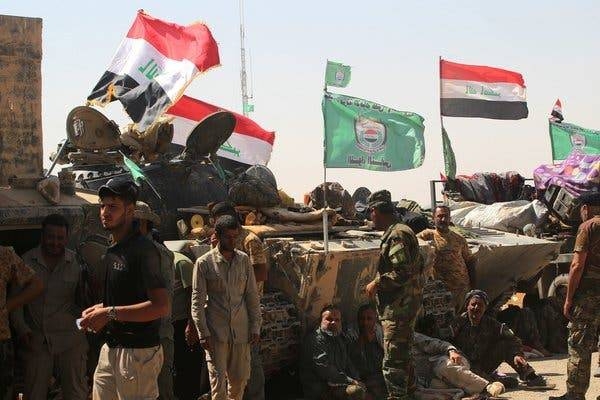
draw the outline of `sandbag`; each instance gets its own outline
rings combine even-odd
[[[244,173],[251,177],[270,184],[272,187],[277,188],[277,184],[276,179],[273,173],[266,166],[260,165],[255,165],[248,168]]]
[[[275,179],[271,172],[266,167],[258,168],[259,166],[253,166],[237,177],[231,182],[228,194],[231,201],[238,205],[258,207],[272,207],[278,205],[280,201]]]
[[[401,209],[399,215],[400,213],[400,218],[402,222],[410,227],[413,231],[416,234],[430,227],[427,217],[422,214],[406,210],[407,209]]]
[[[334,209],[341,209],[340,214],[347,219],[354,219],[356,216],[356,212],[353,199],[347,191],[337,182],[326,182],[327,194],[327,206]],[[324,196],[323,194],[324,184],[321,184],[314,189],[310,194],[310,203],[308,205],[316,209],[320,209],[324,207]]]
[[[509,202],[496,203],[489,205],[480,204],[469,202],[460,202],[456,204],[451,204],[451,216],[454,223],[461,226],[472,227],[481,227],[500,230],[509,232],[522,231],[525,226],[529,224],[536,226],[540,226],[546,220],[548,213],[548,209],[543,203],[538,200],[531,202],[524,200],[518,200]]]

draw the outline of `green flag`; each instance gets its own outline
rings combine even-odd
[[[398,111],[370,101],[343,95],[325,92],[322,104],[325,128],[325,166],[332,168],[356,168],[377,171],[395,171],[412,169],[420,166],[423,162],[425,151],[423,134],[424,130],[423,118],[415,113]]]
[[[125,167],[130,173],[136,185],[140,186],[141,184],[141,180],[145,180],[148,181],[148,180],[141,168],[133,161],[128,158],[124,155],[123,156],[123,162]]]
[[[342,87],[346,87],[350,81],[351,73],[351,67],[337,62],[327,61],[326,73],[325,80],[325,84],[329,86]]]
[[[443,150],[445,169],[445,173],[446,177],[454,179],[456,175],[456,162],[454,153],[451,144],[451,142],[446,131],[442,125],[442,136]]]
[[[600,131],[588,129],[569,123],[549,122],[549,128],[552,150],[552,156],[554,161],[563,160],[576,148],[586,154],[600,154]]]

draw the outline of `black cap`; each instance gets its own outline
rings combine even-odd
[[[369,208],[376,208],[382,206],[392,208],[393,206],[391,199],[391,195],[389,191],[385,190],[380,190],[373,193],[369,196],[367,200]]]
[[[581,195],[578,199],[579,206],[580,205],[584,205],[584,204],[589,206],[598,207],[600,206],[600,192],[592,191],[588,192],[586,192]]]
[[[124,200],[134,203],[136,202],[139,192],[137,187],[133,181],[126,179],[112,178],[105,184],[99,188],[98,192],[98,196],[102,198],[106,196],[116,196]]]

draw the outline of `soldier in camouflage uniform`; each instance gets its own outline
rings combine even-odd
[[[369,296],[376,296],[378,312],[383,328],[384,342],[383,374],[388,391],[388,400],[413,400],[416,387],[413,361],[409,352],[413,342],[415,322],[422,304],[423,279],[422,275],[423,261],[416,236],[409,227],[398,222],[395,215],[390,193],[385,190],[373,193],[369,198],[371,217],[376,229],[386,230],[382,238],[377,277],[365,289]]]
[[[585,400],[585,394],[589,386],[591,363],[591,356],[596,347],[600,325],[600,193],[594,192],[583,194],[580,198],[580,215],[583,222],[580,226],[577,235],[574,248],[574,256],[570,267],[567,294],[563,309],[564,314],[570,321],[568,343],[569,359],[567,367],[567,393],[559,397],[550,397],[551,400]]]

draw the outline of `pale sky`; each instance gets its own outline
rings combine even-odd
[[[366,186],[373,190],[388,188],[396,199],[409,198],[429,205],[429,180],[438,178],[444,168],[441,147],[439,100],[438,57],[457,62],[501,67],[522,73],[527,87],[529,118],[517,122],[445,117],[444,121],[456,154],[459,174],[515,170],[528,178],[539,164],[551,162],[547,117],[557,97],[561,99],[566,120],[590,128],[600,129],[600,64],[599,39],[600,3],[596,1],[429,1],[325,1],[245,0],[247,46],[252,62],[252,81],[255,110],[251,117],[266,129],[277,131],[270,165],[281,187],[298,200],[323,180],[322,154],[323,126],[321,103],[325,61],[329,59],[352,65],[352,79],[348,87],[338,92],[374,101],[399,110],[416,112],[425,118],[426,157],[423,166],[414,170],[398,172],[372,172],[353,169],[327,169],[327,179],[339,182],[352,193],[357,186]],[[203,1],[71,1],[51,2],[21,0],[3,3],[0,13],[43,18],[43,123],[45,166],[49,154],[65,135],[65,119],[71,108],[81,105],[104,71],[133,20],[137,9],[142,8],[155,17],[185,25],[195,21],[203,21],[209,26],[219,45],[222,65],[197,78],[187,91],[189,95],[231,110],[241,111],[240,77],[239,0]],[[121,125],[129,121],[117,101],[106,112]]]

